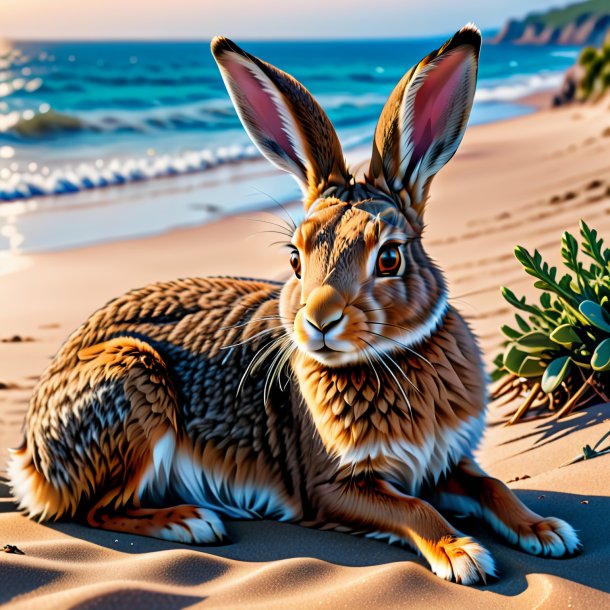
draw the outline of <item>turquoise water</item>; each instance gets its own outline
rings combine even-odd
[[[0,201],[26,200],[56,194],[65,194],[180,174],[204,172],[223,163],[240,161],[259,156],[246,137],[232,108],[206,42],[14,42],[0,61]],[[414,40],[333,42],[245,42],[244,48],[293,74],[311,90],[331,117],[347,151],[370,142],[376,120],[384,102],[394,85],[411,65],[444,41],[440,38]],[[514,103],[517,98],[534,91],[559,84],[562,72],[574,62],[578,50],[570,48],[497,46],[485,45],[482,52],[478,89],[471,124],[493,121],[528,112],[526,107]]]

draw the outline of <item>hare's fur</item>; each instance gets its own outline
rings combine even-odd
[[[575,553],[581,544],[568,523],[534,514],[502,483],[484,474],[471,458],[484,430],[487,383],[477,342],[461,315],[449,304],[444,278],[422,247],[423,212],[430,181],[456,150],[465,128],[474,93],[480,34],[469,25],[407,73],[391,96],[378,124],[370,168],[362,179],[353,178],[345,164],[337,137],[325,114],[298,81],[220,38],[213,41],[213,50],[238,113],[254,142],[272,162],[293,173],[303,188],[307,218],[287,231],[296,275],[284,284],[233,278],[186,279],[150,285],[117,298],[98,311],[70,336],[36,386],[27,415],[24,443],[14,451],[8,469],[14,494],[23,511],[40,520],[83,517],[91,526],[194,544],[220,543],[226,538],[223,518],[270,518],[408,543],[425,557],[435,574],[468,585],[495,574],[493,558],[480,544],[458,532],[434,507],[480,516],[508,541],[531,553],[556,557]]]

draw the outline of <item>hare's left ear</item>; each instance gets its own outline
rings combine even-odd
[[[350,179],[337,135],[326,114],[304,87],[292,77],[271,65],[245,52],[229,39],[217,37],[212,41],[211,49],[239,117],[253,142],[267,159],[296,178],[304,192],[306,208],[330,186],[346,184]]]
[[[394,197],[405,213],[421,218],[431,180],[455,153],[464,134],[474,97],[481,37],[478,28],[467,24],[438,50],[431,53],[408,72],[394,89],[383,110],[375,131],[373,151],[367,181]]]

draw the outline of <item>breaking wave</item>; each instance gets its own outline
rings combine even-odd
[[[259,156],[258,150],[252,145],[245,146],[236,145],[228,147],[222,147],[214,151],[208,150],[190,151],[174,155],[160,155],[152,157],[115,159],[108,162],[100,161],[83,163],[70,167],[64,167],[52,170],[45,168],[38,172],[12,172],[8,178],[0,181],[0,201],[13,201],[48,195],[61,195],[152,179],[199,172],[224,164],[248,160]]]

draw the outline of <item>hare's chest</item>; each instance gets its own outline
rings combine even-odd
[[[436,483],[442,475],[446,473],[464,457],[469,456],[480,440],[484,426],[484,415],[478,417],[470,417],[454,426],[435,427],[416,438],[415,435],[399,437],[388,436],[369,443],[363,443],[350,449],[340,456],[341,466],[348,466],[355,472],[372,469],[376,474],[391,482],[398,484],[409,495],[417,495],[424,483]]]

